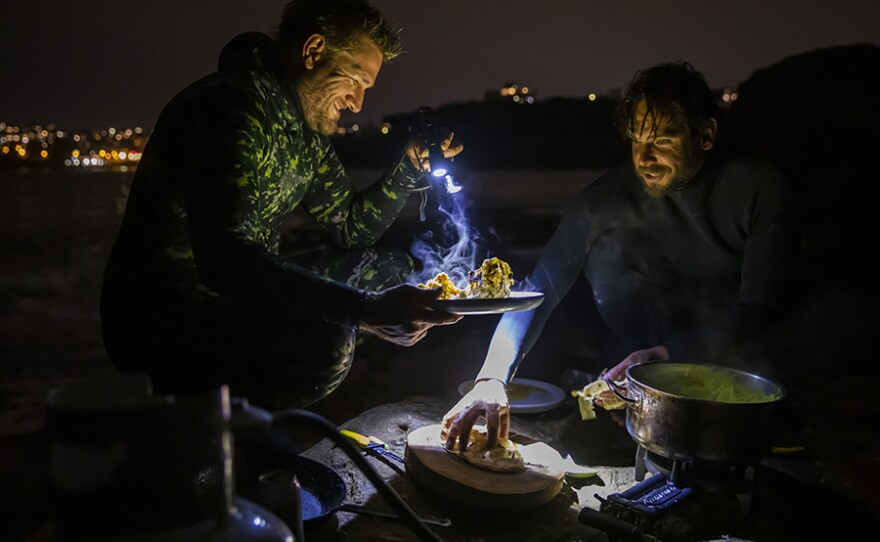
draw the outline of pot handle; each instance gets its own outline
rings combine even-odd
[[[637,400],[625,395],[627,389],[619,385],[612,380],[608,379],[606,382],[617,397],[624,401],[628,403],[636,403]]]

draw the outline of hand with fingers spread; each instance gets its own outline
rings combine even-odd
[[[446,448],[453,451],[456,447],[456,441],[460,441],[458,450],[463,451],[467,449],[472,428],[480,418],[485,419],[487,431],[487,449],[493,449],[497,444],[499,438],[509,438],[510,412],[505,384],[496,378],[476,381],[474,386],[444,417],[441,432],[441,439],[445,441]]]
[[[428,157],[428,151],[424,136],[420,134],[410,139],[405,148],[408,157],[413,166],[422,171],[429,171],[430,167]],[[453,132],[446,128],[440,128],[440,147],[443,152],[445,158],[452,158],[459,154],[464,148],[463,144],[458,140],[455,139]]]
[[[448,325],[457,322],[462,316],[450,313],[438,305],[437,300],[439,289],[424,289],[408,284],[403,284],[378,292],[367,292],[359,324],[359,328],[374,334],[387,341],[403,346],[412,346],[424,338],[430,328],[436,325]]]

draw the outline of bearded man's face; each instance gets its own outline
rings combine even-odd
[[[635,107],[627,136],[631,140],[632,161],[637,174],[644,182],[646,192],[652,197],[661,197],[670,192],[687,184],[698,172],[705,160],[705,153],[714,145],[714,132],[710,134],[692,134],[686,124],[658,110],[650,109],[646,101],[642,99]]]

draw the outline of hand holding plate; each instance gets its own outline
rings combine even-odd
[[[448,325],[456,322],[462,317],[451,313],[439,306],[436,298],[439,292],[435,290],[426,290],[405,283],[380,292],[367,292],[359,325],[361,329],[372,333],[387,341],[403,346],[412,346],[423,338],[431,327],[438,325]]]

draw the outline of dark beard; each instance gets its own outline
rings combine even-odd
[[[673,179],[671,183],[664,185],[650,185],[646,183],[644,185],[645,192],[652,198],[659,198],[665,195],[676,187],[677,183],[677,179]],[[668,167],[658,165],[654,166],[649,166],[640,168],[636,168],[636,172],[643,181],[644,183],[643,175],[647,173],[656,175],[663,174],[669,174],[670,170]]]
[[[688,184],[694,178],[701,167],[703,162],[703,157],[693,150],[684,155],[683,165],[678,175],[674,177],[668,184],[662,185],[652,185],[644,184],[644,188],[647,195],[652,198],[659,198],[664,196],[671,192],[682,188]],[[671,170],[668,167],[660,165],[654,165],[640,168],[636,167],[636,171],[640,178],[644,181],[642,175],[646,173],[656,174],[663,173],[669,174]]]

